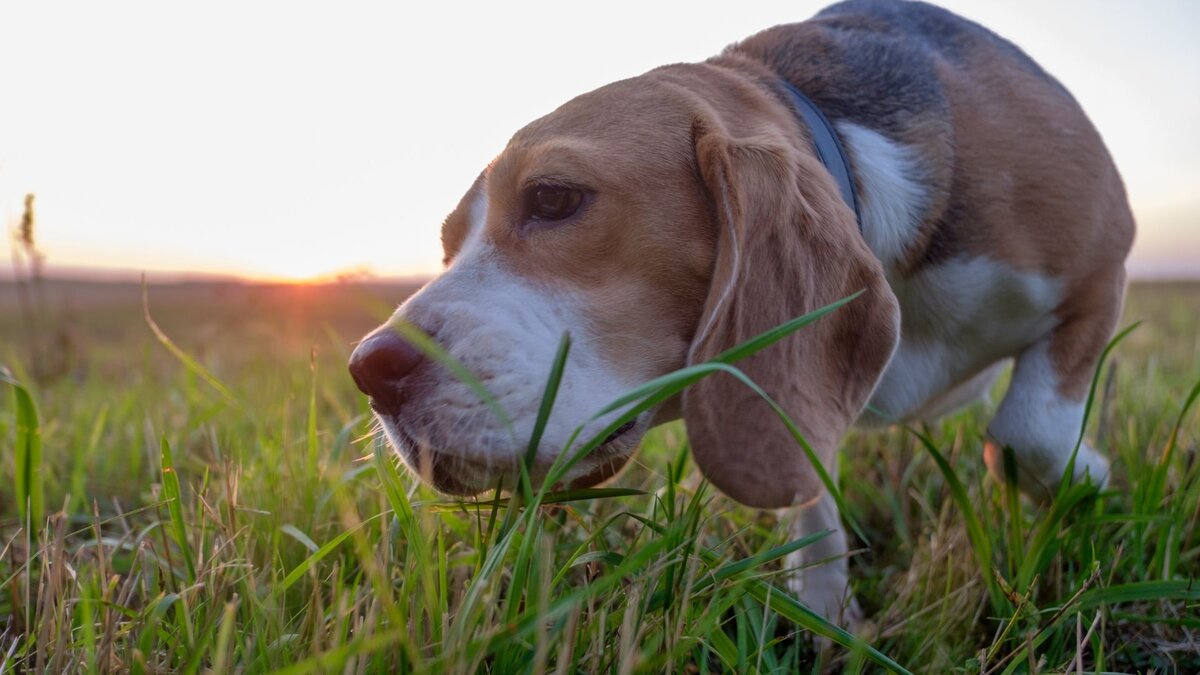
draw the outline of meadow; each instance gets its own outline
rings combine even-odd
[[[869,621],[851,636],[823,622],[780,590],[783,556],[811,540],[790,541],[776,514],[738,506],[703,482],[689,460],[685,435],[677,424],[653,431],[628,469],[600,491],[531,492],[452,502],[417,483],[377,441],[366,403],[344,369],[354,341],[385,318],[412,286],[379,284],[270,286],[215,282],[148,286],[149,323],[138,284],[48,282],[36,331],[22,318],[12,284],[0,285],[0,362],[8,372],[0,418],[0,495],[0,672],[685,673],[906,672],[919,673],[1200,672],[1200,416],[1193,404],[1200,390],[1200,283],[1149,283],[1132,286],[1122,326],[1143,322],[1115,347],[1097,378],[1087,434],[1113,461],[1113,481],[1106,490],[1071,485],[1054,504],[1032,503],[987,473],[981,457],[982,434],[998,396],[928,427],[850,434],[843,446],[839,484],[855,534],[850,576]]]

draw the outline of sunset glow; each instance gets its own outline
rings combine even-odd
[[[431,274],[440,267],[439,224],[480,170],[520,127],[580,93],[668,62],[702,60],[733,41],[774,24],[808,18],[827,2],[794,3],[608,3],[587,11],[550,3],[463,7],[417,3],[364,6],[222,3],[187,9],[156,3],[6,4],[0,11],[0,85],[7,94],[0,110],[0,221],[15,223],[26,191],[38,194],[40,244],[52,266],[217,273],[257,278],[301,280],[365,267],[381,275]],[[942,3],[1015,41],[1071,89],[1102,132],[1125,177],[1141,230],[1130,268],[1141,274],[1200,276],[1200,52],[1193,34],[1200,21],[1200,4],[1183,0],[1043,3],[1030,0],[996,3],[955,0]]]

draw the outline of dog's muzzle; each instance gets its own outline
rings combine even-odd
[[[421,390],[428,387],[427,374],[434,363],[399,334],[385,326],[365,338],[352,353],[349,363],[349,371],[359,389],[370,398],[371,408],[378,416],[395,450],[415,472],[441,492],[463,496],[475,494],[500,485],[511,488],[518,474],[519,453],[489,461],[439,449],[428,435],[429,429],[413,428],[411,420],[421,409]],[[617,473],[628,459],[637,440],[628,440],[640,425],[634,420],[617,429],[605,439],[593,456],[591,468],[584,475],[575,477],[565,484],[571,487],[586,487],[608,479]]]

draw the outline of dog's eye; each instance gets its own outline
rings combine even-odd
[[[571,187],[552,185],[537,185],[528,189],[526,193],[526,211],[529,219],[537,221],[560,221],[568,218],[577,212],[583,200],[583,193],[579,190]]]

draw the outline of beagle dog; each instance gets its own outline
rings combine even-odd
[[[520,130],[470,187],[442,227],[446,270],[398,308],[395,317],[419,328],[483,382],[510,419],[502,422],[469,386],[384,325],[356,346],[349,367],[399,455],[438,490],[465,496],[512,482],[530,435],[556,348],[564,332],[574,340],[554,409],[534,457],[532,478],[539,481],[582,422],[586,439],[616,419],[592,416],[639,383],[712,357],[776,325],[861,291],[850,303],[737,365],[784,407],[832,476],[839,442],[852,424],[868,427],[938,418],[982,396],[1009,358],[1016,358],[1011,383],[989,427],[983,454],[991,471],[1003,474],[1002,448],[1012,448],[1020,488],[1034,495],[1051,494],[1066,470],[1080,432],[1089,380],[1122,309],[1126,258],[1136,229],[1120,176],[1097,131],[1068,91],[1016,46],[982,27],[930,4],[894,0],[850,0],[829,7],[807,22],[770,28],[701,63],[668,65],[580,96]],[[727,374],[716,374],[615,432],[567,476],[574,486],[604,482],[621,468],[650,427],[682,416],[698,468],[726,495],[753,508],[800,507],[793,520],[797,535],[840,526],[837,509],[801,448],[763,399]],[[789,582],[803,602],[826,616],[851,623],[857,611],[847,591],[846,538],[842,533],[800,550],[788,564],[805,568]],[[1105,484],[1109,463],[1085,443],[1075,459],[1073,479]]]

